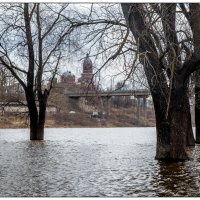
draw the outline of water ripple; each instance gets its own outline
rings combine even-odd
[[[28,130],[23,129],[8,130],[0,130],[0,196],[3,197],[101,197],[147,197],[190,196],[200,196],[200,181],[199,177],[200,169],[200,147],[198,144],[194,149],[189,149],[192,159],[186,162],[174,163],[167,163],[154,160],[155,150],[155,129],[127,128],[113,129],[47,129],[45,135],[45,141],[41,142],[28,140]]]

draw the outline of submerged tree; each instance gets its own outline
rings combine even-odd
[[[56,6],[41,4],[26,4],[1,4],[1,14],[0,18],[1,22],[0,43],[0,61],[2,65],[8,69],[24,89],[30,120],[30,140],[43,140],[44,136],[44,129],[47,100],[52,87],[52,82],[61,63],[64,52],[64,48],[67,42],[65,40],[71,30],[71,26],[66,23],[64,24],[62,15],[69,4],[61,4]],[[49,88],[46,87],[48,80],[49,82]]]
[[[143,64],[145,72],[150,88],[154,104],[156,117],[157,137],[157,146],[156,159],[168,159],[183,160],[187,158],[186,149],[186,145],[194,145],[194,141],[192,133],[190,110],[188,95],[188,81],[191,74],[199,68],[200,60],[200,54],[192,52],[191,35],[191,31],[187,31],[187,27],[191,28],[184,17],[184,14],[179,12],[180,10],[176,4],[122,4],[122,9],[128,25],[138,45],[140,56],[140,62]],[[198,28],[200,24],[199,20],[195,20],[194,24],[192,28],[193,35],[200,35]],[[195,13],[191,9],[191,15]],[[194,42],[198,40],[194,38]]]

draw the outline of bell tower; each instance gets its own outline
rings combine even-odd
[[[86,57],[83,62],[83,74],[92,74],[93,72],[93,68],[91,59],[89,58],[89,54],[87,53]]]
[[[82,86],[88,86],[90,83],[90,87],[91,85],[93,88],[94,84],[92,78],[93,80],[93,65],[91,59],[90,60],[89,55],[88,52],[83,62],[83,74],[82,72],[80,79],[79,77],[78,82],[80,82]]]

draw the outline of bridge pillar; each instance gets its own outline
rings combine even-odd
[[[137,109],[136,113],[138,125],[141,125],[142,122],[142,125],[146,126],[147,124],[147,111],[146,113],[147,109],[146,111],[147,105],[146,106],[147,102],[146,100],[148,96],[140,95],[135,95],[135,96],[137,99]],[[142,115],[144,120],[142,121],[141,121],[140,117],[141,119],[141,115]],[[140,101],[143,100],[142,102]]]
[[[140,97],[137,97],[137,122],[139,125],[140,117]]]
[[[147,115],[146,108],[147,107],[146,103],[147,105],[146,100],[147,97],[143,97],[143,105],[144,119],[144,124],[146,127],[147,123]]]
[[[105,110],[107,116],[111,115],[110,114],[110,102],[111,96],[107,96],[103,97],[104,96],[101,97],[103,102],[103,106]]]

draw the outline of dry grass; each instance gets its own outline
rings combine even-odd
[[[155,120],[154,116],[153,111],[149,110],[147,115],[146,124],[145,122],[145,118],[143,113],[141,112],[140,120],[138,121],[136,114],[131,109],[127,108],[119,108],[121,109],[112,108],[109,116],[105,116],[105,119],[93,119],[90,117],[91,113],[87,112],[76,112],[75,114],[63,113],[58,113],[47,117],[46,126],[47,127],[124,127],[145,126],[155,126]]]
[[[90,117],[91,113],[89,112],[83,111],[79,111],[73,114],[69,114],[68,112],[63,112],[52,114],[47,114],[46,122],[45,126],[46,128],[57,127],[126,127],[149,126],[155,126],[155,121],[154,114],[152,110],[147,110],[147,116],[146,125],[145,122],[144,113],[141,112],[140,120],[138,121],[136,113],[137,112],[132,109],[128,108],[112,108],[109,116],[105,116],[105,119],[93,119]],[[15,116],[8,116],[4,117],[0,117],[0,128],[27,128],[28,126],[26,119]]]
[[[1,117],[0,120],[0,128],[27,128],[28,126],[28,125],[25,119],[13,116],[8,116],[6,117]]]

